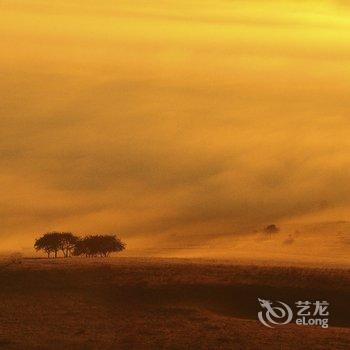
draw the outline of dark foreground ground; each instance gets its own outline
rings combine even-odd
[[[112,258],[108,259],[61,259],[57,260],[25,259],[21,264],[0,268],[0,349],[183,349],[350,349],[350,312],[349,307],[350,285],[350,271],[345,269],[322,269],[294,267],[250,266],[204,261]],[[260,309],[257,301],[257,297],[293,303],[298,300],[330,300],[330,328],[291,325],[285,325],[270,329],[257,322],[257,313]]]

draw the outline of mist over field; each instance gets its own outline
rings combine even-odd
[[[63,349],[80,350],[121,349],[150,350],[257,350],[346,350],[350,349],[350,98],[350,6],[348,1],[319,0],[0,0],[0,349],[13,350]]]
[[[22,250],[29,253],[37,234],[52,230],[67,230],[83,234],[87,232],[117,232],[128,244],[130,254],[152,255],[233,257],[240,255],[299,259],[303,256],[345,260],[349,252],[349,225],[345,223],[349,218],[350,200],[350,167],[349,106],[350,10],[345,1],[136,1],[66,1],[6,0],[1,2],[0,29],[2,33],[0,64],[0,158],[2,193],[0,200],[1,232],[0,250]],[[265,241],[260,229],[271,223],[279,224],[281,231],[273,240]]]

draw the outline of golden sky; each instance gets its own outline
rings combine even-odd
[[[117,232],[126,240],[144,240],[172,245],[208,241],[221,235],[228,236],[260,228],[267,223],[346,220],[350,211],[350,8],[345,1],[302,1],[146,0],[140,1],[84,0],[0,0],[0,180],[2,191],[0,202],[1,234],[4,238],[2,248],[32,246],[33,237],[47,230],[70,230],[78,232]]]

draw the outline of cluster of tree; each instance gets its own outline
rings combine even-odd
[[[105,257],[109,256],[113,252],[117,252],[121,251],[125,249],[125,244],[119,239],[114,235],[89,235],[77,241],[77,242],[74,248],[73,254],[76,256],[84,255],[88,257],[92,257],[97,256]]]
[[[56,259],[60,251],[64,257],[75,256],[79,256],[83,255],[87,257],[97,257],[95,256],[107,257],[112,253],[121,251],[125,249],[125,244],[115,235],[91,235],[84,237],[79,237],[70,232],[48,232],[36,240],[34,246],[37,251],[41,250],[45,252],[49,259],[52,253]]]

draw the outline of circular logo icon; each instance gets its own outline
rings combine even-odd
[[[258,298],[259,303],[263,310],[258,313],[258,317],[261,323],[267,327],[272,328],[276,325],[284,325],[290,323],[293,317],[293,313],[290,307],[285,303],[278,301],[273,302],[271,301]]]

